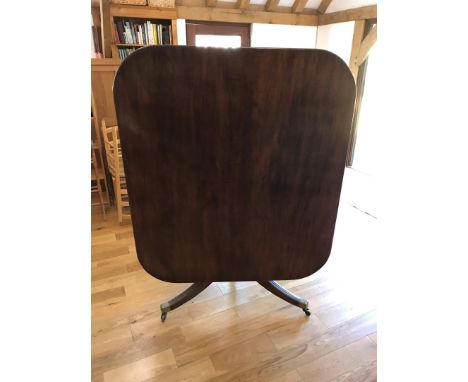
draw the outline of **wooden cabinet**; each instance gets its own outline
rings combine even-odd
[[[135,23],[150,21],[154,23],[159,23],[171,26],[171,41],[172,45],[177,45],[177,27],[176,22],[177,16],[175,8],[160,8],[145,6],[138,6],[110,4],[106,9],[101,9],[101,13],[105,15],[103,22],[102,29],[104,33],[104,45],[110,41],[111,47],[112,58],[96,59],[91,59],[91,92],[92,112],[95,119],[96,140],[96,145],[103,158],[104,148],[102,142],[101,132],[102,120],[111,121],[116,121],[116,116],[113,93],[113,85],[116,72],[122,61],[119,57],[119,48],[135,47],[136,48],[146,46],[143,44],[121,44],[116,41],[114,31],[114,23],[118,20],[127,20],[137,22]],[[103,163],[106,171],[107,169],[106,160],[104,159]]]
[[[143,20],[163,20],[171,25],[172,39],[172,45],[177,45],[177,31],[176,20],[177,16],[175,8],[160,8],[144,6],[116,5],[112,3],[109,8],[109,17],[110,28],[104,28],[111,31],[112,51],[112,58],[100,59],[91,59],[91,66],[92,102],[93,111],[100,127],[103,118],[116,119],[112,89],[115,74],[122,60],[118,58],[118,46],[125,46],[125,44],[117,44],[113,34],[114,26],[114,20],[124,19]]]
[[[111,118],[115,119],[116,117],[112,88],[115,75],[122,60],[116,59],[91,59],[91,77],[92,105],[93,111],[100,127],[103,118]]]

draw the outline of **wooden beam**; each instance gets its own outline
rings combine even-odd
[[[333,0],[322,0],[318,8],[318,13],[320,14],[324,14],[332,1]]]
[[[359,53],[357,59],[357,65],[359,66],[364,62],[368,55],[370,50],[373,46],[375,43],[377,39],[377,25],[375,25],[369,32],[362,41],[360,46]]]
[[[377,18],[377,6],[375,5],[368,6],[352,9],[320,15],[319,16],[319,25],[325,25],[356,20],[374,19]]]
[[[223,0],[218,0],[216,6],[217,8],[232,9],[245,9],[251,11],[260,11],[265,12],[265,4],[256,4],[252,3],[247,0],[237,0],[234,2],[230,2]],[[176,0],[176,7],[182,6],[193,7],[206,7],[206,0]],[[271,10],[274,12],[285,13],[292,13],[292,6],[282,6],[278,5],[275,9]],[[299,13],[306,15],[317,15],[317,9],[305,8]],[[144,7],[138,7],[141,8],[146,8]],[[245,3],[245,6],[242,5]]]
[[[173,46],[174,45],[178,45],[178,41],[177,26],[177,21],[176,19],[172,19],[171,22],[172,41]]]
[[[109,0],[100,0],[100,6],[101,28],[102,46],[104,58],[112,58],[112,51],[111,47],[112,35],[111,23],[110,14]]]
[[[305,7],[301,13],[302,14],[307,14],[318,15],[317,9],[306,8]]]
[[[229,2],[221,0],[215,1],[217,0],[180,0],[176,2],[176,7],[179,6],[186,6],[203,7],[207,7],[228,8],[233,9],[238,8],[238,3],[236,2]],[[261,7],[263,11],[263,6],[261,6]]]
[[[265,10],[268,11],[273,11],[278,7],[279,1],[280,0],[267,0],[265,7]]]
[[[180,6],[177,6],[177,17],[190,20],[211,21],[233,22],[246,23],[265,23],[278,24],[301,25],[305,25],[314,26],[318,25],[318,16],[314,15],[308,15],[288,13],[254,11],[247,9],[229,9],[216,7],[216,8]]]
[[[112,58],[114,59],[91,59],[91,62],[92,70],[98,70],[99,72],[99,69],[95,69],[99,66],[117,66],[117,67],[121,64],[122,60],[120,59]],[[110,70],[108,69],[107,69],[105,70]]]
[[[91,10],[92,18],[94,27],[95,26],[101,26],[100,11],[100,7],[92,7]]]
[[[163,8],[143,6],[116,5],[113,4],[110,8],[110,13],[112,16],[127,17],[143,18],[166,19],[177,19],[177,14],[176,9],[172,8]]]
[[[292,13],[300,13],[303,11],[308,0],[295,0],[295,1],[292,7]]]
[[[349,65],[350,70],[352,73],[356,81],[359,67],[357,63],[359,55],[360,47],[364,36],[365,20],[356,20],[354,27],[354,31],[352,45],[351,55]]]
[[[250,0],[238,0],[237,4],[237,8],[240,9],[244,9],[248,7],[250,2]]]

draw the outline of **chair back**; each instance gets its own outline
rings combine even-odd
[[[106,122],[106,119],[102,119],[102,132],[106,156],[109,172],[113,178],[118,177],[123,175],[123,165],[122,154],[119,135],[118,132],[118,128],[116,124],[108,125],[109,122]]]

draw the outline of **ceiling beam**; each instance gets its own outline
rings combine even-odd
[[[110,15],[120,17],[142,18],[149,19],[147,18],[162,19],[176,19],[177,17],[176,8],[161,8],[145,6],[119,5],[121,4],[110,4]]]
[[[314,15],[310,15],[287,13],[273,12],[257,11],[246,9],[233,9],[214,7],[209,8],[205,7],[177,6],[177,17],[184,19],[206,21],[236,22],[243,23],[263,23],[278,24],[301,25],[305,25],[314,26],[318,25],[318,16]]]
[[[292,13],[300,13],[303,11],[308,0],[295,0],[295,1],[292,7]]]
[[[377,25],[375,25],[369,32],[363,40],[362,40],[357,60],[357,65],[359,66],[364,62],[368,55],[371,49],[375,43],[377,39]]]
[[[237,4],[237,8],[240,9],[244,9],[248,7],[250,2],[250,0],[238,0]]]
[[[326,25],[330,24],[350,21],[354,20],[377,19],[377,6],[375,5],[368,6],[336,12],[319,15],[319,25]]]
[[[267,0],[265,7],[265,10],[268,11],[273,11],[278,7],[279,1],[280,0]]]
[[[320,14],[324,14],[332,1],[333,0],[322,0],[318,8],[318,13]]]

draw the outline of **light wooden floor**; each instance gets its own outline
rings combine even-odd
[[[92,220],[92,371],[93,381],[178,381],[271,381],[275,382],[308,381],[376,381],[376,330],[374,265],[375,251],[372,244],[376,229],[376,220],[354,208],[342,199],[337,224],[333,249],[329,262],[317,273],[305,279],[281,282],[293,292],[308,299],[312,316],[306,317],[301,310],[275,297],[255,283],[215,283],[191,302],[169,314],[165,323],[161,323],[159,305],[186,288],[190,284],[173,284],[160,281],[146,274],[138,263],[130,224],[118,225],[114,210],[109,211],[107,221],[103,221],[98,208],[93,209]]]

